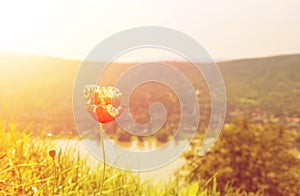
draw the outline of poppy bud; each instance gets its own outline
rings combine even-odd
[[[50,150],[49,152],[50,158],[51,156],[53,160],[56,154],[56,151],[54,150]]]

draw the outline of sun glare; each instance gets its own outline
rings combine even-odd
[[[40,40],[45,26],[53,22],[51,16],[53,13],[52,8],[47,6],[44,2],[36,1],[5,1],[1,3],[0,12],[0,22],[2,27],[0,34],[0,48],[7,49],[15,50],[25,52],[32,47],[36,47],[37,50],[39,45],[38,41]]]

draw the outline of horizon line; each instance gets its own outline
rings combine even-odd
[[[22,52],[4,49],[0,48],[0,55],[4,53],[8,53],[12,55],[18,55],[35,57],[46,58],[50,58],[63,60],[72,61],[76,61],[83,62],[84,60],[85,59],[73,58],[58,56],[44,54],[40,54],[27,52]],[[223,63],[235,61],[246,60],[256,59],[269,58],[288,56],[300,55],[300,53],[282,53],[280,54],[264,55],[258,56],[254,56],[238,58],[212,58],[211,56],[212,61],[216,63]],[[173,59],[159,59],[161,60],[156,59],[158,60],[146,61],[112,61],[115,63],[123,63],[127,64],[136,63],[155,62],[163,61],[168,62],[191,62],[187,60],[185,61]],[[198,61],[196,62],[202,63],[206,63],[208,62]],[[92,62],[99,63],[104,63],[102,62],[90,61]]]

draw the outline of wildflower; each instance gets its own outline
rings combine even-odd
[[[52,157],[53,160],[56,154],[56,151],[54,150],[50,150],[49,152],[49,156]]]
[[[87,110],[91,115],[94,119],[101,123],[105,123],[113,121],[116,117],[120,115],[125,107],[126,106],[119,106],[121,101],[122,94],[120,90],[117,88],[111,86],[105,87],[97,85],[86,85],[84,88],[84,97],[86,101],[87,106]]]

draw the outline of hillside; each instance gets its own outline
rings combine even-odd
[[[71,97],[74,79],[77,69],[80,65],[80,61],[67,60],[49,57],[35,56],[17,54],[6,52],[1,52],[0,57],[0,119],[4,119],[7,122],[11,121],[22,127],[27,126],[32,121],[33,125],[32,129],[36,131],[46,127],[47,131],[51,132],[70,131],[74,131],[74,126],[72,112],[72,97]]]
[[[279,56],[254,59],[247,59],[228,62],[218,64],[223,75],[226,86],[229,103],[235,107],[246,109],[250,109],[259,108],[268,113],[271,113],[277,115],[286,115],[290,116],[293,115],[300,116],[299,111],[300,103],[299,99],[300,93],[300,79],[299,75],[300,71],[300,55],[288,55],[284,56]]]
[[[23,127],[32,121],[35,128],[46,127],[47,131],[57,133],[62,131],[74,134],[74,125],[72,113],[72,95],[73,83],[78,69],[80,65],[80,61],[60,59],[57,58],[25,55],[6,52],[0,52],[0,118],[6,121],[14,121]],[[281,56],[252,59],[247,59],[218,63],[224,79],[227,91],[229,110],[229,115],[239,108],[246,116],[254,111],[258,111],[268,114],[274,114],[278,116],[300,116],[299,109],[300,104],[299,100],[300,92],[300,55]],[[133,111],[138,113],[138,121],[145,122],[148,117],[147,111],[140,111],[141,106],[143,108],[149,103],[145,103],[143,96],[147,94],[153,95],[151,101],[162,99],[166,102],[168,111],[179,113],[174,107],[179,105],[176,99],[176,104],[172,103],[168,105],[168,99],[172,99],[172,92],[166,92],[171,98],[160,93],[165,87],[154,84],[149,84],[142,87],[136,91],[132,101]],[[169,62],[184,72],[197,89],[201,89],[200,106],[205,105],[209,110],[209,99],[208,90],[201,77],[189,63],[183,62]],[[111,85],[132,64],[122,64],[114,63],[105,72],[101,83]],[[171,118],[174,120],[178,118],[173,115]]]

